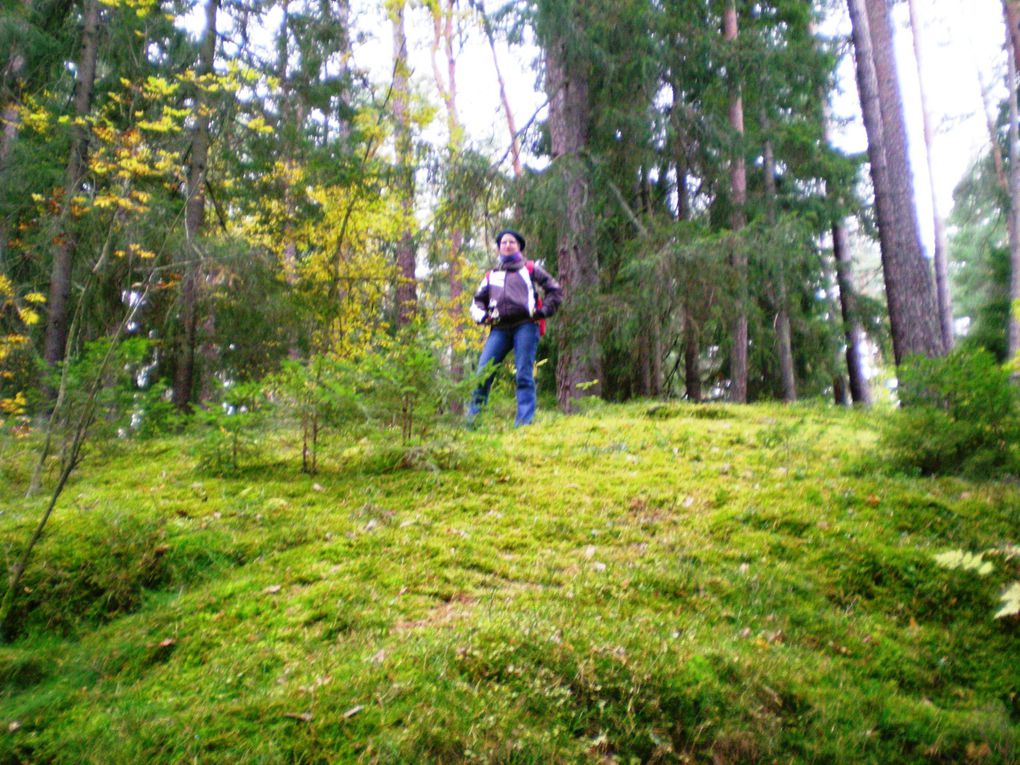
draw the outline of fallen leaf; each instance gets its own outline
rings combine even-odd
[[[265,588],[263,591],[264,594],[277,594],[282,590],[282,586],[278,584],[274,585],[271,585]]]

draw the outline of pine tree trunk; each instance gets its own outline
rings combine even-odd
[[[739,244],[735,242],[731,262],[736,281],[736,303],[731,332],[730,383],[730,400],[737,403],[747,403],[748,363],[747,271],[747,259]],[[731,228],[735,233],[740,231],[746,226],[746,213],[747,189],[746,166],[743,149],[744,121],[741,84],[734,75],[730,83],[729,119],[731,128],[735,135],[735,144],[730,166],[731,190],[733,210],[731,216]],[[739,34],[737,10],[735,0],[729,0],[724,12],[724,38],[735,51]]]
[[[72,131],[71,149],[66,169],[62,203],[57,228],[48,303],[48,317],[44,343],[44,360],[52,367],[64,358],[68,334],[73,264],[77,246],[72,199],[78,192],[87,168],[89,149],[89,130],[84,121],[91,109],[98,56],[100,13],[98,0],[85,0],[80,54],[75,81],[75,121]]]
[[[892,48],[892,35],[886,0],[848,0],[857,66],[857,79],[868,142],[869,157],[874,188],[883,270],[896,364],[900,365],[912,353],[938,357],[943,351],[931,275],[921,250],[909,168],[907,161],[905,131]],[[870,23],[873,11],[876,23]]]
[[[180,411],[187,411],[191,409],[195,380],[195,361],[197,341],[199,280],[201,253],[198,243],[204,225],[205,211],[205,188],[210,141],[208,95],[200,89],[197,94],[193,113],[194,123],[187,180],[187,196],[185,211],[186,250],[184,254],[180,317],[181,327],[178,342],[173,389],[173,402]],[[205,8],[205,26],[200,53],[198,77],[212,73],[217,39],[216,26],[218,0],[207,0]]]
[[[933,259],[935,275],[935,281],[940,327],[944,347],[947,351],[954,346],[953,314],[948,273],[948,251],[944,219],[940,211],[938,197],[935,184],[934,133],[932,126],[925,81],[923,58],[922,29],[916,10],[916,0],[908,0],[918,78],[923,121],[923,128],[930,185],[933,221],[934,247]]]
[[[398,239],[396,258],[399,280],[396,291],[398,328],[407,324],[414,318],[417,305],[417,293],[415,277],[415,254],[412,229],[414,217],[414,179],[413,148],[411,130],[409,68],[407,45],[404,23],[406,0],[397,0],[390,11],[393,29],[394,80],[393,85],[393,109],[396,126],[396,151],[397,173],[402,215],[401,230]]]
[[[567,56],[565,40],[555,30],[546,49],[546,87],[549,98],[549,122],[553,163],[563,180],[565,213],[558,235],[557,247],[559,280],[565,292],[565,300],[557,318],[558,357],[557,366],[557,399],[562,410],[573,411],[575,400],[587,395],[600,395],[602,380],[601,348],[590,305],[597,295],[599,284],[597,256],[594,247],[594,219],[589,203],[591,179],[583,157],[586,148],[589,114],[587,75],[581,66],[572,65]]]

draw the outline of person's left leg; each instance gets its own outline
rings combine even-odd
[[[491,386],[496,375],[496,368],[503,360],[514,345],[513,331],[496,327],[491,330],[480,356],[478,367],[478,376],[485,375],[472,395],[468,415],[468,421],[471,425],[480,411],[487,403]]]
[[[539,328],[536,323],[528,322],[516,328],[514,336],[514,347],[516,374],[517,415],[514,426],[528,425],[533,421],[536,407],[536,389],[534,377],[534,367],[539,339]]]

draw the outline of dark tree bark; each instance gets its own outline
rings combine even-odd
[[[928,171],[931,189],[931,200],[933,220],[934,246],[933,258],[937,301],[941,334],[944,347],[947,351],[954,346],[953,313],[948,272],[948,251],[944,219],[941,213],[935,185],[934,136],[925,83],[922,37],[922,30],[916,8],[916,0],[908,0],[908,4],[919,86]]]
[[[912,183],[906,150],[906,137],[892,46],[891,22],[885,0],[848,0],[857,66],[857,80],[866,131],[878,222],[883,271],[892,334],[895,362],[898,366],[911,354],[939,356],[943,351],[931,274],[921,250],[916,213],[913,204]]]
[[[565,292],[565,300],[558,317],[557,398],[563,411],[573,411],[575,400],[585,395],[600,395],[602,372],[601,350],[590,304],[599,291],[598,261],[594,246],[594,219],[589,203],[591,179],[582,155],[587,148],[589,115],[588,82],[584,64],[568,58],[566,45],[558,30],[553,30],[546,45],[546,89],[549,99],[549,121],[553,162],[562,179],[565,193],[564,216],[557,240],[558,275]]]
[[[87,168],[90,136],[85,120],[91,109],[97,64],[100,23],[99,0],[85,0],[80,54],[75,82],[74,110],[76,118],[73,125],[71,147],[66,171],[61,209],[57,227],[49,293],[47,325],[44,342],[44,360],[52,367],[64,358],[68,335],[73,266],[77,247],[72,209],[74,196],[78,193]]]
[[[733,402],[747,403],[748,356],[747,277],[747,257],[735,241],[731,262],[737,283],[735,308],[731,336],[732,343],[730,361],[730,398]],[[743,146],[744,124],[742,89],[737,75],[731,72],[729,111],[730,126],[736,136],[734,151],[730,166],[731,193],[732,199],[731,229],[735,232],[741,231],[746,224],[747,178]],[[724,11],[724,38],[735,50],[739,34],[737,9],[735,0],[729,0]]]
[[[198,245],[205,219],[205,190],[210,139],[210,115],[208,94],[200,87],[196,93],[193,130],[187,179],[187,197],[185,207],[186,250],[184,255],[180,303],[180,328],[176,352],[176,365],[173,384],[173,402],[180,411],[190,411],[195,383],[195,361],[197,341],[199,282],[201,270],[201,251]],[[205,8],[205,26],[199,55],[198,76],[212,74],[217,39],[216,26],[218,0],[207,0]]]
[[[417,305],[417,291],[415,277],[416,262],[412,226],[414,215],[414,173],[410,107],[409,65],[404,20],[406,2],[399,0],[391,11],[393,30],[394,77],[393,88],[393,107],[396,126],[396,155],[398,183],[402,213],[402,230],[399,236],[396,257],[399,279],[396,291],[398,327],[408,324],[415,316]]]

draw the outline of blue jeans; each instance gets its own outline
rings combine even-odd
[[[534,375],[534,367],[539,337],[539,326],[532,322],[526,322],[512,328],[493,327],[481,353],[477,374],[482,375],[488,366],[493,368],[473,394],[468,415],[470,422],[487,403],[490,389],[496,374],[496,368],[513,348],[516,371],[516,385],[517,413],[515,422],[517,426],[530,424],[534,417],[536,405],[536,395]]]

